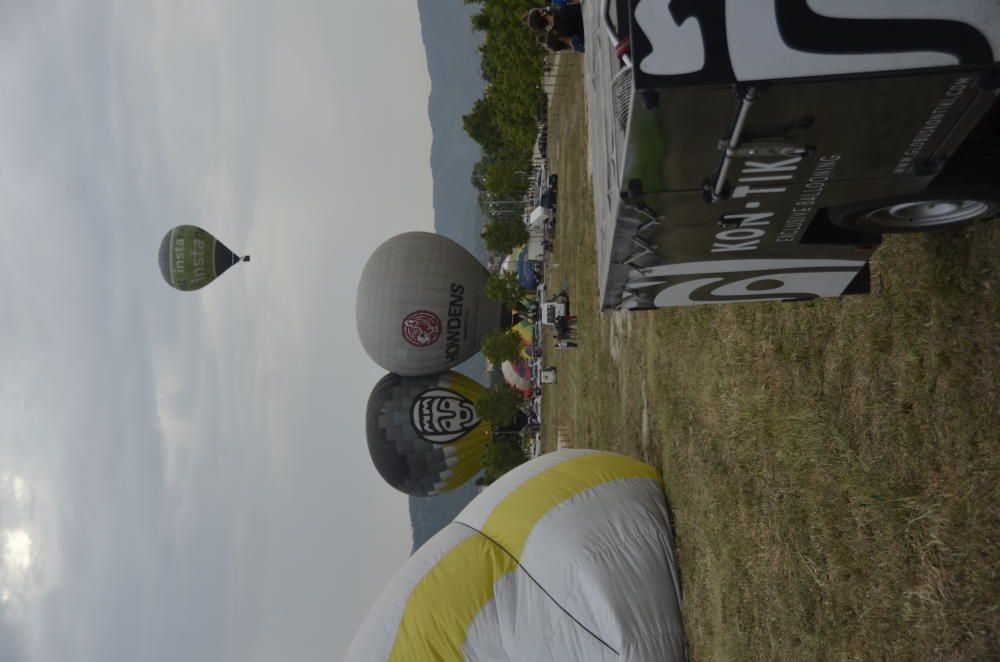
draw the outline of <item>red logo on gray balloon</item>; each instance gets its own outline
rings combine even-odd
[[[435,343],[441,335],[442,325],[440,318],[433,312],[425,310],[417,310],[405,317],[402,324],[402,337],[410,344],[416,347],[427,347]]]

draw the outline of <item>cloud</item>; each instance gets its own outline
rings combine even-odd
[[[50,661],[315,659],[335,657],[409,547],[405,499],[380,482],[366,455],[361,411],[380,370],[361,353],[353,321],[354,291],[366,254],[394,232],[431,226],[427,89],[415,7],[404,1],[385,7],[397,18],[384,28],[388,47],[374,48],[356,28],[359,8],[263,2],[47,2],[0,4],[0,94],[5,100],[5,120],[0,129],[0,359],[0,468],[0,531],[8,532],[0,577],[0,659]],[[154,258],[162,233],[178,222],[199,222],[254,259],[196,295],[179,294],[162,284]]]

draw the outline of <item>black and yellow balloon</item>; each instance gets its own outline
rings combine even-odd
[[[392,373],[386,375],[374,386],[367,405],[366,426],[367,443],[372,460],[379,474],[393,487],[412,496],[432,496],[457,488],[465,483],[480,471],[487,443],[492,437],[491,426],[476,415],[474,405],[485,390],[482,385],[452,370],[441,374],[417,377],[405,377]]]
[[[238,256],[206,230],[193,225],[178,225],[168,232],[162,240],[159,253],[159,264],[163,278],[170,286],[183,291],[197,290],[209,284],[236,263],[242,261],[249,261],[249,256],[242,257]]]

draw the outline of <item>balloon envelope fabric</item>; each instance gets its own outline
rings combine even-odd
[[[375,249],[364,267],[358,288],[356,307],[357,328],[362,345],[371,358],[386,370],[405,376],[438,374],[454,367],[480,350],[482,337],[500,327],[503,318],[501,304],[487,297],[485,291],[488,273],[475,257],[456,242],[440,235],[424,232],[407,232],[392,237]]]
[[[376,602],[354,639],[346,659],[352,662],[454,660],[638,661],[665,662],[685,659],[685,642],[680,611],[680,597],[666,503],[658,474],[652,467],[621,455],[593,451],[571,450],[550,453],[517,467],[488,488],[407,561]]]
[[[201,289],[242,259],[207,231],[194,225],[178,225],[167,232],[161,242],[158,258],[161,273],[164,279],[170,286],[182,291],[190,291]]]
[[[492,437],[490,426],[475,414],[475,404],[484,391],[483,385],[457,372],[450,371],[442,374],[418,377],[404,377],[391,373],[383,377],[373,388],[367,405],[366,422],[366,437],[371,458],[379,474],[393,487],[412,496],[430,497],[449,491],[464,484],[481,470],[487,443]]]
[[[505,382],[520,391],[530,391],[532,388],[532,371],[530,365],[526,359],[515,363],[506,361],[501,364],[501,371]]]

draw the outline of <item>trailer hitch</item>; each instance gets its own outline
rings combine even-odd
[[[732,160],[738,156],[737,151],[739,147],[749,111],[758,96],[758,89],[750,85],[750,87],[737,89],[738,101],[738,108],[729,132],[729,138],[719,142],[720,148],[724,146],[722,158],[715,174],[706,184],[706,197],[712,202],[717,202],[725,198],[726,179]]]
[[[774,140],[773,135],[766,139],[749,139],[744,136],[747,119],[751,106],[765,90],[765,86],[740,86],[736,88],[739,104],[727,137],[718,142],[717,147],[722,153],[715,175],[705,180],[703,186],[703,196],[706,202],[715,203],[729,198],[732,192],[726,180],[733,161],[738,158],[744,159],[755,157],[782,157],[801,156],[814,151],[814,147],[800,146]],[[813,119],[809,117],[804,117],[786,126],[785,131],[812,126]]]

